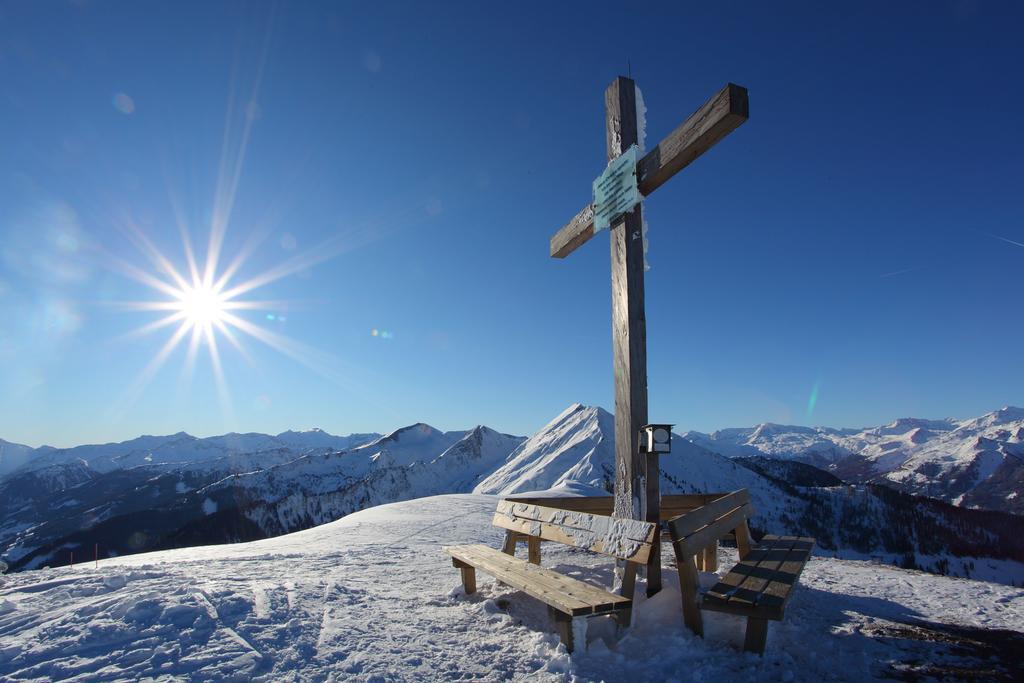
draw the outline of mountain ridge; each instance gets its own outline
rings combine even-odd
[[[90,552],[99,545],[108,554],[256,539],[313,527],[377,504],[447,493],[525,494],[543,490],[561,495],[596,495],[612,492],[614,477],[614,417],[604,409],[574,403],[530,437],[509,436],[483,425],[446,433],[418,422],[339,451],[327,446],[301,447],[324,438],[322,431],[303,432],[311,439],[294,448],[271,436],[254,433],[222,435],[201,440],[175,436],[185,450],[146,460],[137,448],[110,452],[84,450],[91,459],[68,460],[0,478],[0,551],[15,570],[64,562],[67,551]],[[661,457],[661,489],[664,493],[725,492],[745,487],[754,503],[753,529],[766,532],[817,536],[821,551],[962,575],[983,573],[1002,580],[1024,567],[1024,519],[996,512],[978,512],[880,487],[871,481],[845,487],[835,474],[792,458],[771,458],[759,452],[765,444],[777,449],[812,446],[822,453],[823,433],[837,439],[862,438],[863,432],[770,426],[702,436],[672,434],[673,452]],[[964,448],[980,448],[990,454],[982,464],[997,474],[1007,462],[990,463],[1004,443],[975,433],[1005,426],[1015,413],[1006,410],[966,422]],[[898,443],[914,443],[908,436],[923,427],[905,421],[895,428]],[[1021,490],[1020,480],[1002,479],[1002,497]],[[871,442],[877,448],[888,436],[874,436]],[[168,448],[151,441],[157,455]],[[715,451],[716,440],[734,448],[725,448]],[[241,453],[244,447],[267,449]]]

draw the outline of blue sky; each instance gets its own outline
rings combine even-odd
[[[336,433],[389,429],[420,420],[448,430],[483,423],[508,432],[531,433],[573,401],[612,407],[608,237],[600,235],[564,261],[548,258],[548,238],[588,201],[591,182],[605,167],[603,89],[629,65],[648,102],[648,145],[652,145],[729,80],[750,89],[751,120],[646,200],[651,247],[647,289],[651,418],[702,431],[765,421],[859,427],[907,416],[970,416],[1024,401],[1024,370],[1021,265],[1024,254],[1024,144],[1020,5],[993,3],[648,3],[624,11],[624,3],[35,3],[0,4],[0,438],[32,445],[118,440],[142,433],[264,431],[320,427]],[[140,234],[184,273],[183,230],[203,265],[212,225],[224,227],[218,274],[243,253],[233,284],[270,272],[289,273],[237,298],[268,303],[266,309],[233,311],[250,326],[273,333],[276,349],[236,329],[245,356],[216,333],[223,383],[202,340],[190,368],[188,335],[145,382],[145,370],[178,326],[129,335],[168,312],[129,310],[123,302],[171,300],[126,274],[124,263],[167,280],[138,244]]]

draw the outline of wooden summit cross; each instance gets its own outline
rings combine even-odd
[[[615,388],[615,434],[616,472],[614,492],[614,516],[658,522],[660,497],[657,458],[651,458],[653,472],[648,473],[646,458],[639,452],[639,429],[648,422],[646,341],[646,323],[644,305],[644,260],[642,208],[638,202],[633,209],[610,221],[613,345]],[[648,195],[749,118],[747,89],[730,82],[636,163],[634,171],[640,196]],[[610,163],[639,142],[635,82],[629,78],[619,77],[605,91],[607,155]],[[551,257],[564,258],[595,235],[595,205],[593,201],[550,239]],[[660,544],[656,543],[647,565],[647,593],[652,595],[661,588]]]

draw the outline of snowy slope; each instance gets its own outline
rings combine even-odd
[[[1024,643],[1024,598],[1019,588],[948,578],[867,563],[815,557],[807,565],[783,622],[771,622],[765,658],[741,653],[743,619],[729,615],[706,613],[706,638],[696,638],[682,627],[676,571],[666,565],[664,591],[646,600],[639,585],[634,624],[620,639],[600,617],[589,626],[589,648],[566,654],[541,603],[479,574],[477,594],[465,597],[442,544],[479,542],[498,547],[502,535],[490,523],[496,499],[475,494],[422,499],[369,509],[315,529],[258,542],[144,554],[83,566],[0,577],[0,681],[196,680],[311,681],[529,680],[572,681],[762,680],[859,681],[883,678],[958,677],[967,671],[994,680],[1021,680],[1024,670],[1017,654]],[[603,558],[545,543],[542,564],[602,585],[610,582],[611,564]],[[729,567],[733,553],[723,549],[722,566]]]
[[[827,469],[846,481],[883,483],[907,492],[939,498],[955,504],[1024,514],[1024,491],[1020,485],[1024,480],[1024,409],[1007,407],[980,417],[966,420],[930,420],[903,418],[884,426],[860,430],[800,427],[766,424],[747,429],[729,429],[707,434],[688,432],[682,436],[694,444],[730,457],[765,456],[783,459],[793,459]]]

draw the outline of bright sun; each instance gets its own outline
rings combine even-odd
[[[201,284],[200,285],[183,288],[179,296],[178,310],[183,314],[184,320],[194,327],[206,327],[222,323],[226,317],[228,305],[226,299],[211,287]]]

